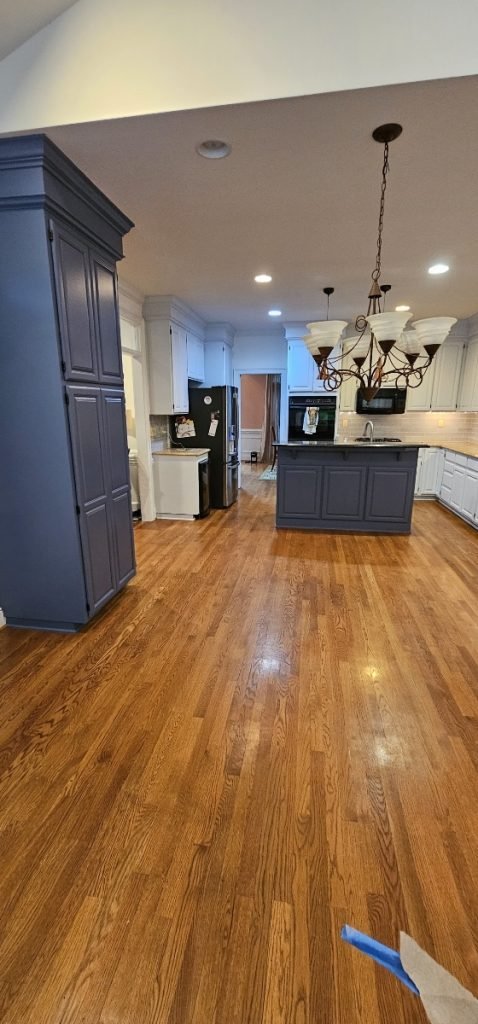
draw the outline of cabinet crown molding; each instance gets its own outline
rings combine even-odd
[[[132,286],[120,280],[118,282],[118,295],[120,315],[126,319],[137,325],[141,324],[143,317],[142,311],[144,298],[140,292]]]
[[[206,323],[205,342],[223,343],[232,348],[234,341],[235,332],[231,324],[226,322],[222,323],[218,322],[219,323]]]
[[[60,217],[75,228],[80,229],[113,255],[115,259],[122,258],[122,237],[134,227],[133,222],[115,206],[82,171],[43,133],[0,139],[0,210],[46,209],[51,215]]]
[[[181,300],[172,295],[154,295],[145,297],[143,305],[143,316],[146,321],[162,319],[169,320],[190,331],[203,341],[206,327],[205,321]]]

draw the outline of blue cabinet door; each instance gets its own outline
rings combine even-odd
[[[102,409],[106,463],[107,486],[112,527],[112,537],[115,562],[115,570],[118,588],[122,586],[135,574],[135,564],[127,439],[124,391],[119,389],[102,388]]]
[[[116,590],[115,562],[107,479],[101,389],[97,387],[82,387],[68,384],[67,394],[70,432],[80,530],[87,595],[90,615],[94,614],[112,597]]]
[[[338,521],[359,520],[363,519],[367,474],[366,466],[352,466],[344,459],[344,465],[336,465],[324,468],[324,480],[322,514],[322,519]]]
[[[365,515],[368,522],[373,523],[378,520],[382,522],[409,524],[413,499],[415,472],[415,467],[409,467],[404,465],[403,468],[382,466],[370,468],[367,504]]]
[[[91,253],[91,264],[92,282],[98,352],[98,360],[99,382],[107,384],[122,386],[123,376],[118,310],[116,267],[105,258],[96,253]]]
[[[98,377],[98,365],[93,306],[89,249],[86,243],[61,225],[50,223],[53,240],[53,262],[64,376],[67,380],[96,381]]]

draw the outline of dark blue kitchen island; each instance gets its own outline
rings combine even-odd
[[[402,443],[384,443],[332,442],[300,442],[277,445],[278,457],[276,524],[278,528],[384,534],[410,534],[418,450],[418,445]]]

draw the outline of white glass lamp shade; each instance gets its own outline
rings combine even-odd
[[[453,325],[457,322],[456,318],[446,317],[434,317],[416,321],[412,325],[416,332],[420,340],[421,345],[434,345],[439,346],[444,342],[450,331]]]
[[[347,326],[347,322],[343,321],[322,321],[318,322],[311,322],[306,325],[314,342],[316,352],[320,347],[326,347],[335,348],[344,330]]]
[[[418,333],[414,330],[413,326],[409,326],[401,335],[397,342],[397,348],[407,355],[413,355],[417,356],[420,354],[421,342]]]
[[[395,342],[401,335],[406,324],[411,317],[411,312],[391,312],[389,313],[383,313],[371,314],[365,318],[369,324],[370,328],[378,342],[392,341]]]
[[[344,340],[344,351],[352,358],[365,358],[369,352],[371,339],[368,331],[361,339],[359,335]]]

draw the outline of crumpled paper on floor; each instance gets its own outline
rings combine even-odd
[[[400,957],[404,969],[414,982],[418,989],[428,1017],[431,1024],[478,1024],[478,1000],[467,990],[447,971],[418,946],[416,942],[404,932],[400,934]]]

